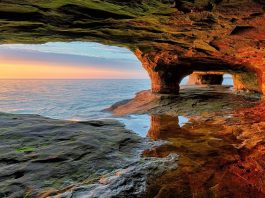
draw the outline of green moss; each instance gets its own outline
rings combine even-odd
[[[29,146],[24,146],[26,147],[21,147],[16,149],[17,152],[33,152],[37,149],[36,148]]]
[[[31,198],[32,196],[30,192],[26,192],[23,198]]]
[[[161,37],[163,32],[168,30],[166,26],[161,24],[161,21],[166,21],[169,15],[175,10],[157,0],[141,1],[132,0],[128,1],[96,0],[41,0],[37,1],[33,0],[26,0],[22,2],[21,0],[16,0],[6,3],[0,3],[0,14],[4,13],[0,20],[0,43],[42,43],[56,41],[70,41],[77,40],[88,41],[92,40],[94,41],[116,45],[122,45],[126,47],[130,47],[131,43],[141,41],[145,38],[153,39],[158,36]]]
[[[38,10],[39,9],[30,6],[15,4],[11,4],[7,6],[7,4],[0,3],[0,12],[7,12],[24,13],[28,13],[37,12]]]

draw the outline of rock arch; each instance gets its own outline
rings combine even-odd
[[[243,64],[238,61],[224,60],[220,58],[204,57],[180,57],[169,51],[152,52],[142,53],[139,49],[134,52],[151,78],[152,92],[163,94],[178,94],[179,90],[179,85],[181,81],[185,76],[190,75],[189,84],[208,84],[210,85],[217,84],[221,85],[223,80],[223,74],[228,73],[233,76],[234,84],[234,89],[238,91],[246,91],[265,94],[264,83],[264,73],[248,63],[247,64]]]
[[[133,51],[146,69],[151,79],[153,92],[174,94],[178,93],[179,83],[183,77],[189,75],[195,71],[202,72],[226,72],[234,75],[235,88],[239,90],[248,90],[265,94],[265,3],[261,0],[254,0],[242,1],[238,0],[222,1],[203,0],[193,1],[155,0],[143,1],[139,0],[121,1],[113,0],[89,2],[72,1],[71,4],[62,1],[52,4],[48,1],[35,2],[28,0],[23,1],[23,5],[19,0],[7,1],[1,1],[0,19],[4,21],[0,28],[1,34],[0,43],[42,43],[56,41],[90,41],[126,47]],[[172,2],[178,2],[173,9]]]

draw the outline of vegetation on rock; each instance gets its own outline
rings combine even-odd
[[[41,43],[53,41],[95,41],[101,43],[126,47],[135,53],[149,74],[152,81],[152,88],[154,92],[163,93],[178,93],[179,83],[183,77],[195,71],[203,72],[208,71],[231,73],[235,78],[236,88],[256,92],[265,93],[265,26],[264,1],[252,0],[200,0],[196,1],[186,0],[132,0],[128,1],[118,0],[24,0],[2,0],[0,4],[0,43]]]

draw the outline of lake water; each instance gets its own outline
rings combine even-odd
[[[108,79],[100,80],[90,79],[92,80],[0,80],[1,85],[0,88],[0,111],[3,112],[23,114],[37,114],[48,117],[57,119],[82,120],[95,119],[109,117],[111,114],[101,111],[104,109],[121,100],[133,98],[136,93],[140,91],[150,89],[150,81],[146,79],[112,80]],[[232,78],[226,77],[223,84],[227,85],[232,83]],[[182,84],[186,84],[187,78],[182,81]]]
[[[111,114],[102,110],[121,100],[133,98],[136,93],[150,88],[150,81],[146,79],[112,80],[108,79],[100,80],[91,80],[0,80],[0,111],[3,112],[19,114],[36,114],[56,119],[77,120],[85,120],[107,118],[112,118]],[[150,126],[150,117],[147,115],[132,115],[117,119],[125,124],[127,128],[142,136],[146,135]],[[228,77],[224,79],[224,84],[231,84],[232,79]],[[179,120],[185,123],[185,118],[179,115]],[[187,81],[186,77],[182,82],[184,85]]]
[[[116,76],[129,79],[116,80],[108,79],[100,80],[96,79],[84,80],[0,80],[0,111],[3,112],[19,114],[36,114],[56,119],[77,120],[84,120],[108,118],[112,117],[110,113],[101,111],[119,101],[133,98],[136,93],[140,91],[150,89],[150,81],[146,72],[137,58],[129,50],[125,48],[103,45],[91,42],[72,42],[68,43],[56,42],[37,45],[0,45],[0,58],[4,72],[1,73],[3,78],[12,78],[12,76],[31,77],[33,78],[47,75],[61,78],[64,74],[69,78],[76,77],[88,78],[85,75],[95,78],[99,71],[99,75],[114,78]],[[138,116],[132,115],[118,119],[128,128],[136,132],[144,137],[150,125],[150,118],[148,115]],[[231,77],[225,75],[224,82],[225,85],[233,84]],[[184,85],[188,82],[188,76],[182,80],[181,84]],[[186,120],[180,116],[179,120]],[[77,71],[81,72],[75,73]]]
[[[109,117],[111,115],[102,111],[102,110],[121,100],[133,98],[136,92],[150,88],[149,80],[140,79],[134,80],[103,80],[0,80],[1,85],[0,88],[0,111],[9,113],[28,114],[37,114],[51,118],[73,120],[85,120]]]

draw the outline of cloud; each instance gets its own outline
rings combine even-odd
[[[37,44],[15,44],[9,45],[11,44],[0,45],[0,49],[12,49],[43,52],[47,53],[51,53],[69,55],[74,55],[90,57],[113,59],[132,61],[137,61],[137,59],[128,49],[119,47],[103,45],[98,43],[92,42],[67,42],[69,43],[61,42],[51,42],[49,43],[35,45]]]
[[[65,78],[69,77],[73,78],[77,77],[78,78],[113,78],[148,78],[146,71],[143,68],[140,63],[131,52],[126,49],[115,47],[111,47],[94,43],[87,43],[76,42],[72,43],[49,43],[41,45],[0,45],[0,68],[2,72],[1,78],[5,78],[4,71],[8,74],[8,78],[12,78],[12,74],[11,70],[16,73],[13,78],[27,76],[26,71],[34,76],[36,73],[36,79],[45,70],[46,74],[40,76],[42,79],[45,75],[48,77],[55,78],[54,72],[56,71],[59,77],[64,78],[63,73],[65,73]],[[51,70],[51,72],[47,71]]]

